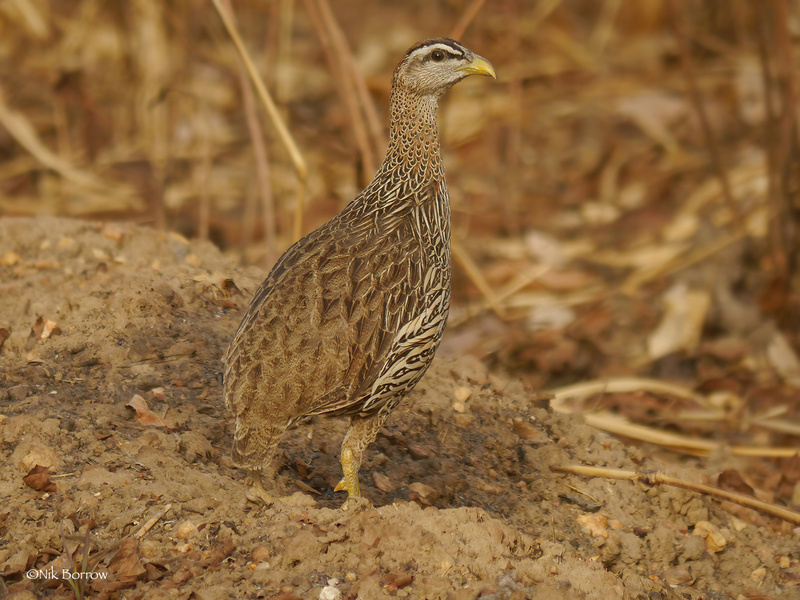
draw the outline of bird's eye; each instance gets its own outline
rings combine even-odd
[[[440,62],[444,60],[445,56],[444,52],[440,50],[434,50],[431,54],[431,56],[432,60],[436,62]]]

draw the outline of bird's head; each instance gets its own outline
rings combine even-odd
[[[470,75],[478,74],[496,77],[493,67],[487,60],[469,50],[456,41],[448,38],[422,41],[411,48],[397,67],[394,77],[396,85],[418,94],[438,97],[450,87]]]

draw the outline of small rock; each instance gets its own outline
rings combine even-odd
[[[320,593],[319,600],[339,600],[343,597],[341,591],[336,588],[332,586],[325,586]]]
[[[104,224],[101,229],[101,234],[108,239],[118,242],[122,240],[124,234],[122,230],[118,225],[114,224]]]
[[[109,254],[102,249],[98,248],[92,248],[92,254],[95,259],[100,262],[109,262],[110,258]]]
[[[765,578],[767,573],[765,567],[759,567],[752,572],[749,578],[757,584],[760,584]]]
[[[178,539],[185,540],[191,536],[198,533],[198,529],[189,519],[180,524],[176,531],[176,536]]]
[[[0,266],[13,266],[20,262],[21,256],[15,252],[8,252],[0,257]]]
[[[268,561],[271,555],[269,548],[263,545],[258,545],[253,548],[251,554],[252,560],[257,563],[263,563]]]
[[[196,268],[201,265],[201,261],[199,257],[192,253],[186,255],[184,260],[188,265]]]
[[[693,534],[698,535],[705,540],[705,545],[707,550],[714,553],[719,552],[725,549],[727,542],[723,534],[718,527],[707,521],[700,521],[695,524]]]
[[[591,514],[589,515],[582,515],[577,518],[578,524],[590,535],[594,537],[607,538],[608,536],[608,525],[607,516],[600,514]]]
[[[371,525],[367,525],[364,530],[362,537],[362,543],[370,548],[375,547],[380,539],[380,536],[376,528]]]
[[[22,400],[28,396],[29,390],[29,386],[25,385],[17,385],[10,388],[6,391],[10,400],[14,401],[18,401]]]
[[[462,403],[467,401],[466,400],[471,396],[472,390],[468,387],[463,386],[458,388],[454,391],[454,395],[457,401]]]

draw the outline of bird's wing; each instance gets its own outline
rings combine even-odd
[[[360,231],[348,236],[340,231],[329,233],[322,227],[290,248],[273,269],[258,291],[226,355],[226,403],[236,416],[256,409],[272,422],[291,421],[304,415],[335,412],[350,412],[360,393],[381,371],[396,333],[402,327],[404,309],[413,293],[414,271],[418,256],[412,243],[400,236],[377,245]]]

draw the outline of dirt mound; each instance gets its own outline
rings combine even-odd
[[[568,598],[734,598],[751,593],[778,599],[797,598],[799,577],[797,539],[772,532],[749,515],[733,516],[709,500],[681,490],[639,488],[629,483],[566,478],[550,473],[549,465],[576,462],[639,469],[660,467],[642,453],[582,424],[578,418],[552,414],[518,383],[497,380],[476,360],[437,361],[416,392],[398,409],[367,454],[361,477],[365,500],[340,509],[344,496],[331,491],[340,477],[337,452],[346,423],[335,420],[313,420],[292,430],[283,442],[275,491],[286,496],[268,508],[246,501],[243,473],[230,465],[231,423],[221,401],[221,355],[264,272],[236,269],[213,246],[131,225],[99,224],[56,218],[0,219],[0,461],[8,467],[0,471],[0,573],[12,597],[65,597],[62,569],[79,576],[86,529],[90,527],[90,564],[98,563],[92,575],[82,574],[90,593],[102,598],[126,588],[126,597],[267,598]],[[714,545],[697,533],[712,528]]]

